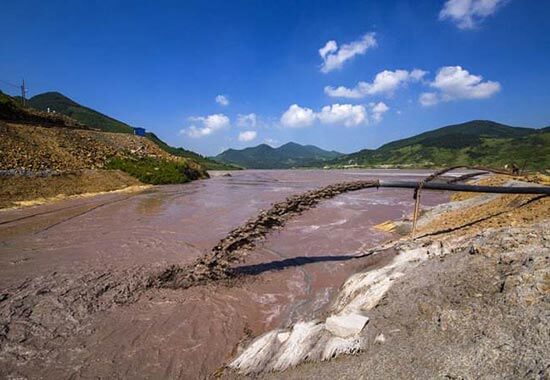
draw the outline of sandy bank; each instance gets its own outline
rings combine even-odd
[[[136,179],[120,171],[94,170],[81,170],[75,172],[43,177],[30,177],[20,176],[0,177],[0,209],[18,208],[32,206],[64,200],[69,198],[82,197],[89,197],[104,194],[110,192],[137,192],[152,186],[145,185]]]

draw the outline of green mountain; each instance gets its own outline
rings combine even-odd
[[[246,148],[241,150],[229,149],[214,157],[215,160],[240,166],[245,168],[258,169],[279,169],[299,167],[308,167],[317,166],[341,156],[343,154],[333,151],[326,151],[315,146],[309,145],[302,145],[290,142],[280,147],[274,148],[266,144],[262,144],[255,147]]]
[[[126,133],[133,133],[133,128],[129,125],[92,109],[81,105],[69,98],[58,92],[47,92],[34,96],[28,100],[28,105],[33,108],[38,110],[45,111],[49,108],[51,111],[68,116],[91,128],[100,130],[105,132]],[[191,159],[202,165],[205,169],[212,170],[231,170],[237,168],[229,165],[220,163],[209,159],[191,151],[170,146],[160,139],[154,133],[150,132],[145,135],[162,149],[171,154]]]
[[[12,97],[0,91],[0,120],[24,124],[39,124],[45,126],[52,126],[82,129],[89,129],[89,128],[76,120],[60,113],[49,113],[40,111],[30,107],[23,106],[21,97]]]
[[[460,165],[474,165],[498,167],[514,162],[521,167],[525,167],[533,169],[545,169],[550,167],[550,128],[538,129],[513,127],[490,121],[475,120],[469,122],[444,127],[404,139],[391,142],[373,150],[367,149],[340,157],[327,164],[331,167],[358,166],[367,167],[438,167]]]
[[[69,98],[58,92],[47,92],[34,96],[28,100],[28,106],[45,112],[48,108],[52,111],[66,115],[92,128],[99,129],[106,132],[133,133],[133,129],[128,125],[94,110],[79,104]]]

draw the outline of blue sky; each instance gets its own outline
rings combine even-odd
[[[376,147],[386,142],[449,124],[475,119],[489,119],[512,125],[539,127],[550,125],[550,1],[529,0],[319,1],[21,1],[4,3],[0,15],[4,31],[0,46],[0,79],[17,82],[24,76],[32,96],[43,91],[60,91],[74,100],[135,126],[148,128],[170,143],[213,156],[228,147],[240,148],[266,142],[276,145],[291,141],[347,152]],[[14,92],[0,82],[0,90]]]

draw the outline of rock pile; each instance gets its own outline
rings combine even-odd
[[[4,170],[29,171],[43,171],[52,170],[58,172],[102,168],[108,160],[114,157],[157,157],[165,159],[174,159],[174,157],[163,151],[154,143],[147,139],[128,134],[99,132],[86,130],[62,128],[46,128],[2,123],[0,127],[0,168]]]

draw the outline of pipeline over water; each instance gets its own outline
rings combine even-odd
[[[269,210],[261,211],[255,218],[251,219],[241,226],[233,230],[224,238],[207,254],[196,260],[193,264],[186,266],[173,265],[151,279],[148,285],[152,287],[185,288],[218,280],[227,280],[233,278],[234,274],[231,268],[231,264],[242,260],[248,251],[252,250],[258,242],[264,239],[272,230],[282,228],[288,220],[315,206],[322,200],[332,198],[340,194],[379,186],[378,181],[355,181],[333,184],[325,187],[289,197],[284,201],[274,204]]]
[[[546,186],[524,187],[509,187],[481,186],[445,183],[402,181],[389,181],[369,180],[338,183],[304,193],[288,197],[285,201],[274,204],[269,210],[261,211],[258,215],[241,226],[233,230],[224,238],[207,254],[198,259],[192,264],[184,267],[175,265],[171,266],[156,276],[152,277],[148,285],[152,287],[185,288],[218,280],[227,280],[235,277],[230,265],[243,259],[247,252],[253,249],[259,241],[263,240],[272,230],[282,228],[289,219],[315,206],[322,200],[331,198],[343,193],[376,187],[386,187],[401,188],[442,190],[495,193],[536,194],[550,195],[550,188]],[[427,178],[427,181],[452,169],[437,172]]]

